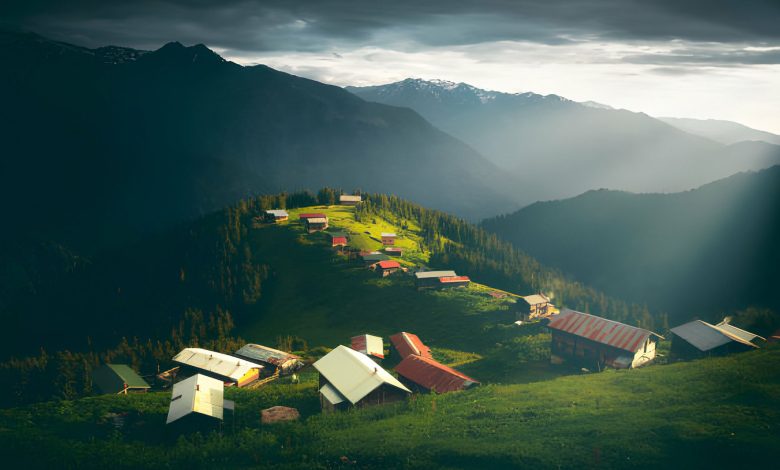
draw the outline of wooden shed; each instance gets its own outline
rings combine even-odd
[[[328,217],[313,217],[309,218],[303,219],[304,225],[305,230],[309,233],[313,233],[326,230],[328,227]]]
[[[373,265],[373,269],[383,277],[386,277],[400,270],[401,266],[397,261],[391,260],[384,260],[378,262]]]
[[[319,388],[321,405],[324,410],[339,410],[355,406],[360,407],[400,401],[406,398],[411,392],[407,387],[367,356],[350,348],[340,345],[312,365],[320,374]]]
[[[384,359],[384,346],[382,338],[377,336],[366,334],[351,337],[351,348],[368,356]]]
[[[331,238],[331,243],[332,247],[340,247],[347,246],[348,242],[348,235],[344,232],[330,232],[329,234]]]
[[[737,335],[729,328],[710,324],[700,320],[695,320],[676,327],[670,330],[673,335],[670,354],[677,359],[691,359],[710,356],[716,356],[747,351],[759,348],[749,340],[759,336],[740,330],[739,331],[750,336]]]
[[[639,367],[650,362],[655,358],[658,339],[663,339],[660,335],[647,330],[585,313],[564,309],[560,313],[548,319],[548,327],[552,332],[551,361],[555,363],[569,362],[592,369],[600,370],[606,367],[622,369]]]
[[[559,312],[558,311],[547,296],[541,293],[539,293],[522,297],[522,301],[517,302],[518,319],[527,320],[531,320],[537,318],[544,318]]]
[[[149,390],[152,387],[130,367],[123,364],[106,364],[92,371],[92,380],[96,390],[97,391],[104,394],[113,394],[142,393]]]

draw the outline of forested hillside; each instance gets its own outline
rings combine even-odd
[[[323,233],[305,237],[299,223],[257,227],[254,217],[267,208],[285,207],[290,211],[331,211],[327,205],[335,202],[338,191],[323,189],[316,195],[304,192],[246,199],[234,206],[140,243],[91,257],[71,258],[59,251],[41,248],[41,265],[48,265],[47,256],[63,259],[60,270],[7,272],[4,280],[3,329],[3,356],[20,358],[3,364],[4,379],[15,386],[5,391],[24,401],[62,395],[72,397],[88,391],[88,371],[102,361],[121,359],[149,372],[168,365],[174,352],[185,345],[202,344],[228,351],[242,337],[274,344],[284,337],[302,347],[331,346],[355,334],[355,327],[388,335],[402,329],[417,329],[438,347],[487,352],[506,336],[496,326],[514,321],[503,300],[491,299],[485,290],[447,295],[416,291],[407,276],[381,282],[361,265],[334,253]],[[456,270],[479,283],[521,294],[543,291],[552,296],[555,303],[652,328],[665,328],[664,316],[652,316],[646,308],[621,302],[568,279],[464,220],[390,196],[364,194],[365,203],[333,214],[333,228],[350,227],[359,234],[366,230],[395,230],[415,244],[408,262]],[[493,331],[475,338],[472,331]]]
[[[759,172],[740,174],[687,192],[672,194],[635,194],[605,190],[589,192],[572,199],[537,203],[510,215],[484,221],[481,226],[546,264],[557,267],[580,281],[611,295],[648,305],[653,309],[668,312],[678,323],[693,316],[715,319],[749,307],[768,308],[780,313],[780,172],[780,166]]]

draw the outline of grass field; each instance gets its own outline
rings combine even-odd
[[[774,348],[716,359],[560,378],[527,384],[493,385],[439,396],[421,395],[404,403],[333,414],[319,414],[315,376],[306,374],[300,385],[277,384],[258,390],[228,390],[227,397],[237,402],[236,422],[227,421],[222,432],[173,435],[164,425],[169,393],[131,396],[108,396],[39,404],[0,411],[0,447],[5,463],[35,468],[65,467],[116,468],[145,467],[171,468],[240,467],[307,468],[499,468],[525,466],[536,468],[677,468],[772,467],[780,434],[780,349]],[[304,418],[297,423],[260,426],[259,410],[276,404],[299,407]],[[114,426],[112,415],[126,413],[123,426]]]

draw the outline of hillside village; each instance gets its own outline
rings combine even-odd
[[[107,394],[134,394],[157,389],[171,392],[167,423],[182,433],[221,428],[221,422],[237,411],[235,402],[224,398],[226,388],[246,389],[249,393],[277,382],[298,384],[302,376],[315,374],[320,406],[323,413],[403,402],[418,394],[441,394],[466,390],[480,386],[480,381],[438,360],[422,339],[413,332],[400,331],[386,338],[358,329],[351,338],[343,338],[342,344],[332,344],[321,356],[308,358],[260,344],[248,343],[234,351],[219,352],[196,347],[185,348],[171,359],[176,366],[146,379],[124,364],[106,364],[93,372],[93,381],[98,391]],[[337,205],[284,209],[269,209],[253,216],[253,230],[264,230],[276,225],[300,232],[301,236],[382,279],[412,278],[409,288],[418,291],[464,290],[502,302],[513,317],[515,328],[541,328],[549,332],[549,368],[563,367],[555,375],[652,366],[659,354],[659,344],[665,337],[649,330],[554,305],[550,297],[541,292],[519,295],[476,283],[467,275],[443,266],[433,270],[426,265],[426,254],[420,247],[417,234],[408,227],[395,227],[384,220],[358,221],[354,211],[361,202],[361,195],[341,195]],[[726,320],[716,325],[697,320],[671,329],[672,341],[664,362],[730,354],[761,348],[767,342],[764,338],[731,325]],[[262,410],[262,422],[267,423],[301,419],[299,409],[275,405]]]

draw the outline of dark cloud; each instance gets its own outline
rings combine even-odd
[[[152,48],[171,40],[193,43],[203,42],[213,47],[236,51],[318,51],[360,45],[372,45],[411,50],[422,47],[460,45],[502,40],[518,40],[552,44],[594,40],[649,41],[685,40],[729,43],[780,44],[780,0],[768,0],[434,0],[430,1],[408,0],[265,0],[141,0],[137,1],[87,0],[6,0],[0,8],[0,24],[6,28],[20,28],[90,46],[113,44]]]
[[[763,50],[735,49],[719,46],[705,49],[697,48],[680,49],[665,53],[639,54],[622,57],[622,61],[628,63],[658,65],[667,65],[679,67],[686,66],[698,66],[702,65],[717,66],[754,65],[780,64],[780,49]]]

